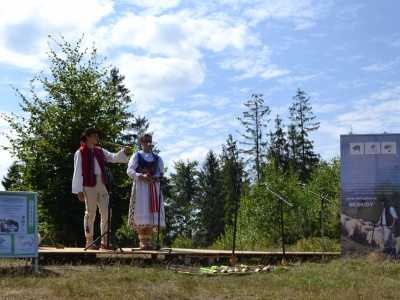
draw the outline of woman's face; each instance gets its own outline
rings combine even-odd
[[[149,136],[144,136],[141,140],[141,142],[140,142],[144,150],[145,149],[150,149],[150,145],[152,141],[152,138]]]

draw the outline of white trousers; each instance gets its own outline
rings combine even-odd
[[[392,236],[392,233],[393,229],[389,229],[387,226],[383,226],[384,232],[384,241],[387,248],[394,248]]]
[[[100,228],[102,236],[107,230],[108,213],[109,197],[108,192],[103,182],[101,174],[96,174],[96,185],[93,187],[84,187],[85,199],[85,206],[86,208],[84,220],[84,225],[85,235],[87,240],[93,240],[93,225],[95,220],[97,207],[98,206],[101,217]]]

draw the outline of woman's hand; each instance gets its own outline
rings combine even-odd
[[[143,175],[139,175],[138,178],[145,181],[149,183],[157,182],[158,180],[152,177],[148,174],[141,174]]]

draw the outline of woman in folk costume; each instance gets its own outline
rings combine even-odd
[[[85,203],[86,209],[84,219],[84,226],[86,241],[86,246],[90,250],[99,250],[98,246],[93,243],[93,226],[96,214],[97,205],[101,215],[100,231],[102,235],[107,231],[109,197],[108,192],[105,186],[108,182],[106,171],[106,162],[119,163],[128,163],[127,153],[131,152],[131,148],[127,147],[117,153],[113,153],[94,145],[98,144],[100,131],[93,128],[87,128],[84,133],[80,138],[81,147],[76,152],[74,156],[74,171],[72,185],[72,192],[78,195],[78,200]],[[101,242],[100,249],[107,249],[107,235],[104,235]],[[116,246],[108,244],[109,249],[116,250]]]
[[[128,176],[134,179],[131,196],[128,219],[128,227],[138,232],[141,250],[153,250],[151,243],[151,237],[154,229],[164,229],[166,225],[165,218],[164,203],[162,198],[160,202],[160,183],[157,178],[159,178],[163,172],[164,168],[164,164],[162,158],[151,151],[152,136],[149,134],[145,134],[139,138],[143,150],[136,153],[132,156],[129,162],[127,172]]]

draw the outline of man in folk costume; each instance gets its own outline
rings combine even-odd
[[[72,192],[78,195],[78,200],[85,203],[84,229],[86,240],[86,248],[93,242],[93,226],[96,215],[96,210],[98,205],[101,218],[100,228],[102,236],[107,230],[109,195],[106,186],[108,180],[106,170],[106,162],[119,163],[128,163],[127,154],[131,152],[131,148],[127,147],[117,153],[112,153],[100,147],[95,146],[99,141],[99,136],[102,132],[91,127],[86,129],[80,139],[81,146],[76,152],[74,156],[74,171],[72,185]],[[102,237],[100,249],[107,249],[107,233]],[[97,251],[99,247],[93,243],[88,249]],[[116,250],[117,247],[109,244],[109,249]]]
[[[377,224],[374,224],[374,227],[381,226],[383,227],[384,233],[384,239],[386,247],[387,248],[394,248],[392,236],[395,232],[395,227],[397,223],[398,217],[394,208],[389,205],[389,200],[385,197],[380,200],[383,207],[383,208],[381,212],[380,219]]]
[[[152,136],[149,134],[145,134],[139,138],[143,150],[136,153],[132,156],[129,162],[127,172],[128,176],[134,179],[133,184],[130,203],[128,219],[128,227],[138,232],[140,244],[139,246],[141,250],[153,250],[151,243],[151,237],[154,229],[164,229],[166,225],[165,220],[164,204],[162,196],[160,200],[160,183],[157,178],[162,175],[164,168],[164,164],[162,158],[151,151]],[[158,219],[160,223],[158,225]]]

